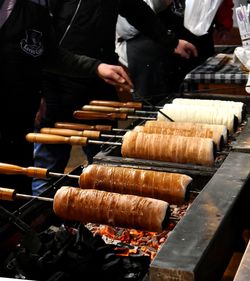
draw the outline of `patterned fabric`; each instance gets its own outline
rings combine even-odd
[[[185,88],[188,89],[190,85],[199,84],[207,84],[211,83],[216,84],[239,84],[246,85],[248,77],[248,73],[243,71],[239,62],[233,62],[231,58],[226,64],[222,63],[222,59],[226,56],[220,56],[223,54],[218,54],[217,56],[209,58],[207,61],[190,72],[185,76],[184,81]]]

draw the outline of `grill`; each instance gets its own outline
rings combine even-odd
[[[162,245],[155,258],[151,262],[148,257],[143,255],[115,258],[117,251],[124,251],[124,245],[118,245],[116,250],[99,239],[95,240],[87,228],[71,222],[66,223],[55,216],[50,203],[40,202],[35,199],[28,202],[11,216],[1,213],[0,238],[0,272],[4,272],[3,269],[9,258],[10,252],[15,251],[21,241],[25,241],[23,232],[28,233],[31,227],[36,233],[31,232],[28,237],[29,245],[33,241],[36,248],[36,234],[45,232],[49,230],[53,233],[63,233],[70,230],[73,234],[78,233],[78,241],[85,240],[98,245],[97,251],[102,252],[102,257],[106,256],[114,258],[104,260],[101,267],[106,269],[104,275],[103,270],[100,276],[104,280],[117,280],[181,281],[220,280],[235,249],[235,245],[247,224],[245,215],[249,210],[249,192],[247,188],[249,184],[249,171],[250,163],[249,146],[247,142],[249,135],[249,121],[245,126],[242,133],[238,133],[232,141],[231,147],[224,151],[214,167],[206,167],[137,159],[121,158],[119,148],[109,145],[104,145],[94,159],[94,163],[140,168],[152,170],[183,173],[190,175],[194,178],[193,188],[201,192],[190,205],[185,214],[173,229],[167,239]],[[78,186],[77,181],[66,177],[56,181],[51,180],[46,191],[42,196],[53,197],[57,189],[64,185]],[[43,280],[62,280],[63,274],[57,271],[55,275]],[[83,167],[78,167],[71,173],[80,175]],[[85,278],[92,278],[96,272],[90,270],[89,276],[86,272]],[[95,256],[92,264],[96,267],[99,259]],[[19,275],[9,276],[23,278],[21,269]],[[60,261],[60,250],[55,254]],[[118,274],[122,271],[123,275]]]

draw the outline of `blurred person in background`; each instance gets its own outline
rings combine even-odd
[[[143,34],[133,26],[123,17],[119,16],[117,24],[117,37],[116,50],[119,56],[120,62],[127,67],[131,78],[135,87],[135,92],[134,99],[139,101],[146,100],[156,104],[167,96],[171,97],[175,93],[181,92],[181,85],[186,74],[199,65],[215,53],[214,44],[214,32],[222,40],[227,37],[233,25],[233,0],[224,0],[218,10],[214,19],[213,23],[207,33],[201,36],[196,36],[184,27],[184,22],[185,0],[143,0],[153,9],[160,21],[164,24],[167,29],[174,31],[177,37],[188,41],[195,45],[199,56],[191,56],[188,60],[182,56],[175,53],[170,53],[166,54],[165,49],[147,35]]]

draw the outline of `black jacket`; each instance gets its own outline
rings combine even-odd
[[[25,0],[17,0],[14,8],[11,14],[0,30],[0,65],[1,81],[8,83],[10,80],[12,85],[15,81],[21,86],[27,83],[35,85],[38,80],[43,61],[48,54],[54,55],[53,54],[56,47],[56,42],[53,38],[48,11],[45,1]]]
[[[126,18],[133,25],[144,34],[149,36],[165,46],[171,53],[177,45],[178,41],[173,33],[165,28],[160,22],[151,9],[143,0],[50,0],[51,9],[54,16],[54,21],[59,41],[62,47],[81,55],[82,54],[99,59],[107,63],[117,63],[117,58],[115,51],[115,33],[117,18],[119,14]]]
[[[17,0],[14,8],[11,14],[0,30],[0,67],[1,87],[5,82],[7,87],[16,86],[20,90],[23,88],[28,89],[39,88],[41,76],[40,72],[44,65],[52,64],[54,71],[65,71],[71,67],[73,75],[91,76],[96,75],[95,70],[100,61],[83,56],[81,57],[71,54],[62,48],[58,49],[58,43],[55,36],[55,32],[53,27],[46,0]],[[60,68],[55,66],[55,62],[60,63]]]

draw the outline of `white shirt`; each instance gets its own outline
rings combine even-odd
[[[119,15],[118,18],[116,28],[116,38],[122,38],[125,40],[131,39],[132,38],[140,32],[133,26],[129,24],[127,20],[123,17]],[[165,9],[166,9],[167,6],[171,4],[172,0],[144,0],[156,14]],[[128,66],[127,59],[127,46],[126,41],[120,42],[116,41],[116,52],[119,56],[119,60],[123,65]]]
[[[5,0],[0,10],[0,28],[1,28],[8,18],[12,11],[15,5],[16,1],[17,0]]]

